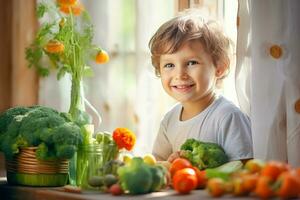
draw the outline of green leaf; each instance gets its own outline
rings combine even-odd
[[[38,4],[38,6],[36,12],[38,18],[42,18],[47,10],[47,6],[43,3],[42,3]]]
[[[40,67],[36,69],[38,70],[37,71],[40,76],[45,77],[49,75],[49,69],[48,68]]]
[[[61,67],[63,68],[60,68],[57,74],[57,80],[59,80],[65,75],[67,71],[65,67]]]

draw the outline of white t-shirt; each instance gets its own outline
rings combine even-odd
[[[206,142],[211,142],[216,143],[223,147],[230,160],[236,160],[252,158],[253,156],[251,130],[250,120],[249,117],[240,111],[239,108],[223,97],[221,96],[215,100],[215,101],[199,114],[188,120],[184,121],[180,121],[180,116],[182,108],[182,105],[178,103],[168,112],[166,114],[161,122],[160,128],[154,144],[153,155],[160,160],[167,160],[170,154],[179,150],[182,144],[189,138],[194,138]]]

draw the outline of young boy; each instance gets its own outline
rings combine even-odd
[[[244,161],[253,157],[251,131],[249,118],[244,114],[233,104],[221,96],[217,96],[215,91],[218,83],[221,79],[225,77],[229,69],[229,55],[230,41],[217,26],[216,22],[206,22],[199,16],[194,13],[186,13],[182,15],[174,18],[162,25],[150,40],[149,45],[152,56],[152,63],[155,69],[156,76],[160,76],[163,88],[168,94],[179,102],[166,114],[161,122],[160,128],[153,149],[153,154],[157,160],[167,160],[171,162],[180,155],[179,151],[182,144],[189,138],[194,138],[206,142],[212,142],[221,145],[231,160],[240,160]]]

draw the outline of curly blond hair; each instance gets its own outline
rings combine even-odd
[[[198,13],[200,12],[190,11],[185,11],[178,16],[168,21],[162,25],[152,37],[149,42],[149,46],[151,53],[152,64],[155,69],[155,73],[159,78],[160,74],[160,56],[164,54],[170,54],[174,53],[184,44],[189,41],[197,40],[201,42],[205,50],[212,58],[213,63],[216,67],[218,62],[226,60],[229,60],[229,55],[231,44],[231,40],[226,36],[222,30],[220,25],[215,21],[205,21]]]

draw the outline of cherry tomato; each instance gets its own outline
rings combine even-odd
[[[121,187],[117,182],[116,184],[114,184],[109,188],[109,192],[113,195],[118,196],[116,195],[120,195],[124,193]]]
[[[272,198],[270,197],[274,196],[274,192],[271,186],[273,182],[272,183],[272,178],[268,176],[260,176],[257,181],[256,187],[254,193],[259,197],[263,199]]]
[[[216,197],[220,197],[226,193],[226,185],[224,180],[220,178],[213,178],[209,179],[207,183],[207,187],[206,187],[211,196]]]
[[[192,165],[189,160],[188,160],[184,158],[176,158],[171,164],[169,171],[170,171],[171,175],[172,178],[176,172],[177,171],[181,169],[188,168],[188,167],[192,167]]]
[[[276,180],[277,178],[281,173],[290,169],[290,166],[287,164],[282,162],[276,161],[270,161],[266,163],[266,164],[263,168],[261,172],[262,177],[263,176],[267,176],[271,178],[272,180]]]
[[[265,164],[264,161],[257,159],[252,159],[248,161],[247,161],[244,167],[246,169],[251,173],[255,173],[260,172],[262,168],[263,168]]]
[[[198,182],[196,173],[194,169],[190,168],[185,168],[177,171],[173,177],[173,187],[176,191],[180,193],[185,194],[189,193],[189,192],[197,187],[197,182]]]
[[[205,170],[198,170],[200,169],[194,166],[191,168],[195,170],[198,182],[197,183],[197,188],[205,188],[207,182],[207,178],[206,175]]]

